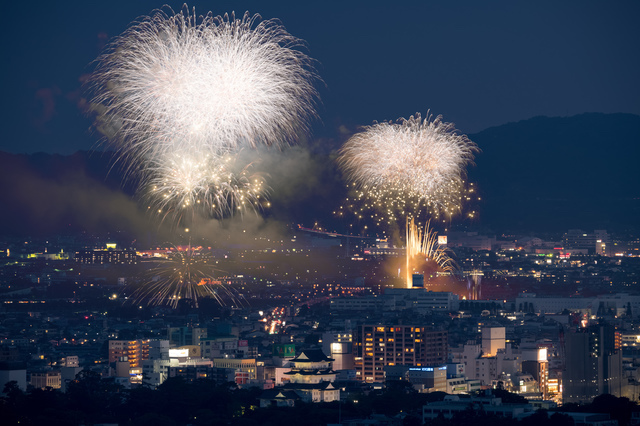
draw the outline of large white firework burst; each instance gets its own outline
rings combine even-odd
[[[351,181],[351,186],[355,191],[352,201],[368,203],[368,207],[380,211],[391,221],[393,216],[414,217],[425,211],[436,216],[441,213],[452,215],[460,211],[462,200],[466,196],[465,185],[466,166],[472,163],[477,147],[467,136],[457,132],[454,125],[443,121],[440,115],[434,119],[428,114],[424,121],[419,113],[407,119],[402,118],[395,122],[374,123],[350,138],[340,150],[339,163]]]
[[[259,15],[246,14],[238,19],[234,14],[221,16],[199,16],[185,6],[180,13],[158,10],[136,22],[112,43],[98,59],[96,68],[89,81],[92,110],[96,116],[96,127],[108,137],[127,176],[133,176],[140,181],[141,191],[151,210],[183,217],[180,208],[194,210],[195,204],[211,207],[213,217],[232,213],[240,206],[254,205],[263,193],[263,183],[249,177],[249,164],[230,170],[228,162],[238,163],[239,151],[246,147],[287,145],[309,129],[309,123],[314,117],[318,95],[314,85],[318,79],[311,59],[304,53],[303,42],[289,34],[277,20],[261,20]]]
[[[91,80],[93,103],[102,106],[102,117],[115,131],[115,139],[120,149],[128,155],[148,157],[183,144],[204,143],[216,151],[231,151],[241,145],[279,145],[294,141],[299,133],[308,129],[309,120],[315,116],[314,107],[318,95],[313,85],[317,77],[310,59],[300,48],[304,43],[288,33],[278,21],[261,19],[259,15],[251,16],[248,12],[238,19],[234,14],[221,16],[199,16],[185,8],[179,13],[157,11],[134,24],[112,43],[100,59]]]

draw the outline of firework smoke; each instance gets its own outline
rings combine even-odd
[[[371,214],[372,218],[396,223],[400,218],[416,217],[425,212],[437,218],[441,213],[450,216],[460,212],[463,199],[468,196],[464,179],[466,166],[472,162],[478,147],[464,135],[459,134],[452,123],[443,122],[441,115],[432,120],[429,115],[423,120],[419,113],[407,119],[400,119],[395,122],[376,123],[351,137],[340,150],[339,165],[352,182],[350,186],[356,194],[347,202],[364,203],[367,208],[380,212],[381,216]]]

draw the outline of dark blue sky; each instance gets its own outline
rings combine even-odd
[[[200,13],[250,12],[281,20],[290,33],[308,42],[310,56],[319,61],[318,70],[327,85],[321,92],[324,105],[320,111],[323,126],[316,127],[315,136],[331,136],[341,124],[353,126],[430,111],[456,123],[461,131],[472,134],[488,127],[539,115],[562,116],[590,112],[623,112],[640,114],[640,1],[439,1],[386,2],[366,1],[305,3],[298,1],[205,1],[189,2]],[[92,147],[98,138],[89,132],[90,123],[77,107],[82,101],[80,82],[106,41],[122,32],[136,18],[164,5],[162,1],[110,1],[12,2],[3,7],[3,52],[1,109],[3,120],[0,150],[18,153],[46,152],[67,154]],[[177,11],[183,2],[168,2]]]

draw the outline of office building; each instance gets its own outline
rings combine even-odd
[[[443,365],[447,362],[448,350],[447,332],[432,330],[427,327],[419,327],[408,325],[362,325],[358,330],[356,361],[356,374],[359,379],[366,382],[381,382],[385,380],[384,367],[398,365],[418,367]]]
[[[620,348],[621,339],[613,326],[606,324],[598,324],[565,333],[565,351],[566,357],[565,368],[563,372],[563,403],[573,402],[577,403],[590,402],[597,396],[603,394],[609,394],[620,397],[623,391],[622,352]]]
[[[121,358],[126,357],[131,368],[140,367],[142,360],[145,360],[149,358],[149,340],[136,339],[138,340],[109,340],[109,364],[120,360]]]
[[[168,338],[170,347],[180,347],[185,346],[200,345],[202,340],[207,337],[207,328],[189,327],[169,327],[167,330],[167,338]]]

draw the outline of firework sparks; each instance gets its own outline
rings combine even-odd
[[[294,142],[299,134],[308,131],[318,96],[313,84],[318,80],[312,61],[301,49],[303,42],[289,34],[279,22],[246,14],[238,20],[235,15],[199,16],[185,7],[180,13],[157,11],[135,23],[111,44],[99,59],[89,83],[97,127],[106,133],[124,167],[125,174],[138,177],[147,199],[156,193],[159,198],[148,203],[155,210],[166,211],[200,202],[213,209],[217,215],[228,213],[261,194],[262,186],[256,187],[244,171],[232,177],[224,161],[244,147],[281,146]]]
[[[456,267],[455,263],[448,254],[446,249],[440,246],[438,240],[437,233],[432,230],[429,222],[424,226],[424,231],[416,225],[413,218],[407,220],[406,229],[406,281],[407,287],[411,287],[414,266],[420,266],[416,264],[427,262],[432,262],[436,264],[439,272],[451,273],[455,271]]]
[[[224,217],[237,211],[242,212],[247,208],[260,209],[267,203],[267,190],[262,176],[251,172],[252,164],[242,166],[237,155],[216,156],[211,153],[201,153],[194,149],[182,153],[173,151],[158,161],[152,162],[144,173],[148,175],[141,190],[150,211],[162,218],[170,218],[177,223],[187,215],[201,213],[206,216]]]
[[[464,135],[459,134],[452,123],[443,122],[441,115],[432,120],[430,115],[424,121],[419,113],[407,119],[401,119],[396,122],[375,123],[349,139],[340,151],[339,164],[352,183],[350,187],[355,194],[347,200],[352,208],[354,203],[360,206],[358,217],[363,218],[366,210],[371,210],[370,216],[378,222],[396,223],[399,218],[417,217],[424,213],[437,217],[441,214],[451,216],[459,212],[463,201],[468,195],[464,179],[466,166],[472,162],[478,147]]]
[[[173,252],[165,259],[157,259],[157,266],[149,270],[143,280],[142,286],[135,289],[130,297],[134,304],[145,303],[149,305],[168,305],[176,309],[181,300],[187,300],[193,307],[198,307],[200,298],[211,297],[223,306],[229,303],[235,306],[242,305],[241,296],[236,295],[232,289],[224,285],[221,280],[214,278],[215,271],[210,257],[196,248],[189,246],[184,249],[174,248]]]
[[[312,83],[317,78],[310,59],[299,48],[303,43],[288,33],[278,22],[271,20],[261,21],[259,15],[252,16],[247,13],[239,20],[232,16],[197,16],[185,9],[180,13],[171,15],[159,11],[135,24],[119,37],[101,57],[92,81],[97,94],[93,102],[105,106],[104,116],[119,124],[117,138],[124,150],[145,155],[179,144],[196,140],[226,152],[243,144],[280,144],[294,141],[299,131],[307,129],[309,119],[315,115],[314,106],[317,95]]]

